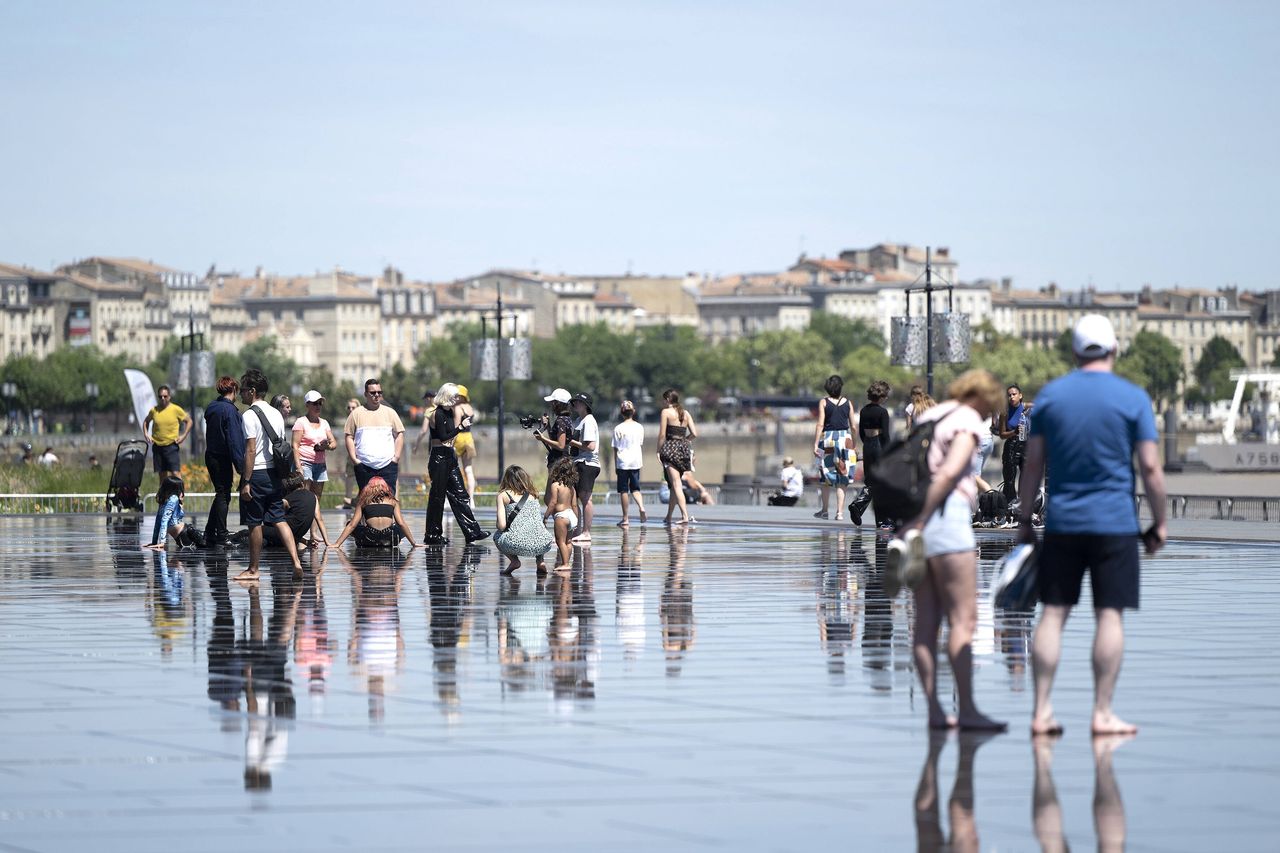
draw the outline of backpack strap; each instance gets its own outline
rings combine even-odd
[[[528,493],[525,493],[521,498],[514,508],[509,511],[507,515],[507,522],[509,527],[511,519],[518,515],[525,504],[529,497]]]
[[[279,438],[260,408],[255,405],[250,407],[255,413],[263,426],[265,434],[273,446],[279,441]]]

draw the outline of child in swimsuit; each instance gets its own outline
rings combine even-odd
[[[549,476],[549,497],[543,518],[554,518],[554,530],[558,555],[556,569],[567,568],[571,565],[572,547],[569,540],[570,532],[576,528],[578,520],[575,510],[576,504],[576,488],[578,477],[577,467],[573,459],[567,457],[559,460],[552,466]]]

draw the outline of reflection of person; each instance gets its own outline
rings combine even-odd
[[[831,492],[834,487],[836,498],[836,521],[842,520],[843,503],[852,467],[856,464],[853,448],[852,432],[854,417],[852,403],[842,395],[843,379],[838,375],[830,375],[825,384],[826,397],[817,402],[818,416],[815,432],[814,454],[820,461],[822,481],[821,488],[821,508],[814,516],[825,519],[829,516]]]
[[[360,548],[397,548],[401,538],[407,540],[412,548],[417,547],[401,511],[400,505],[392,493],[389,484],[381,478],[375,476],[369,480],[358,496],[352,516],[334,544],[334,548],[339,548],[351,537]]]
[[[431,418],[430,453],[428,468],[431,482],[428,499],[424,545],[439,545],[447,542],[443,534],[443,510],[447,499],[456,522],[463,532],[466,542],[470,543],[487,538],[489,534],[481,529],[475,518],[454,447],[455,441],[463,426],[470,424],[469,407],[458,406],[457,384],[445,383],[440,388],[436,397],[437,406]]]
[[[1115,716],[1111,704],[1123,657],[1123,610],[1139,606],[1138,518],[1134,496],[1133,460],[1136,456],[1155,523],[1143,537],[1149,554],[1157,552],[1165,543],[1165,488],[1150,397],[1144,390],[1112,373],[1118,345],[1111,322],[1101,315],[1085,315],[1075,326],[1072,343],[1079,369],[1044,386],[1032,421],[1021,488],[1019,541],[1035,542],[1031,516],[1043,472],[1050,468],[1048,518],[1039,560],[1038,593],[1044,607],[1034,638],[1033,665],[1036,697],[1032,733],[1054,733],[1062,730],[1053,715],[1050,695],[1059,658],[1063,628],[1073,606],[1078,602],[1084,573],[1089,571],[1096,624],[1093,663],[1095,689],[1092,728],[1095,734],[1136,732],[1136,727]]]
[[[470,634],[473,571],[484,550],[471,545],[465,547],[458,565],[452,569],[445,567],[442,553],[429,554],[427,560],[427,573],[430,602],[429,638],[433,649],[433,679],[441,712],[450,720],[456,719],[460,713],[461,704],[458,689],[458,649],[465,644]]]
[[[694,645],[696,634],[693,609],[693,581],[685,575],[685,555],[689,533],[686,529],[670,531],[670,554],[669,565],[659,603],[659,613],[662,635],[662,642],[667,662],[666,673],[670,678],[680,675],[685,657]]]
[[[615,453],[615,465],[617,485],[622,511],[622,520],[618,523],[618,527],[629,527],[630,502],[634,498],[642,525],[648,520],[640,485],[640,476],[643,463],[643,453],[644,427],[636,418],[635,404],[629,400],[623,400],[620,407],[621,422],[614,429],[612,443]]]
[[[1093,815],[1098,851],[1124,851],[1126,837],[1126,819],[1121,793],[1115,778],[1112,760],[1113,752],[1130,739],[1133,735],[1111,735],[1092,738],[1095,767],[1095,779],[1093,803]],[[1056,739],[1052,737],[1033,737],[1033,750],[1035,769],[1033,792],[1033,828],[1043,851],[1053,852],[1070,850],[1063,829],[1063,816],[1052,774],[1053,749]]]
[[[394,408],[384,403],[383,390],[379,379],[371,378],[365,381],[365,402],[349,415],[343,429],[348,456],[354,460],[353,471],[359,488],[363,489],[373,476],[381,476],[395,493],[398,474],[398,465],[403,452],[404,438],[404,427],[399,415]]]
[[[214,545],[224,544],[228,536],[227,519],[232,489],[233,473],[244,470],[245,441],[242,416],[233,401],[240,391],[239,383],[232,376],[221,376],[216,387],[218,397],[206,407],[204,412],[206,445],[205,461],[215,496],[210,508],[205,533],[206,541]]]
[[[642,558],[646,532],[642,528],[637,536],[624,529],[622,534],[616,578],[615,609],[615,622],[618,641],[622,645],[624,661],[634,661],[642,654],[645,645],[646,629],[643,588]]]
[[[548,658],[550,629],[552,617],[552,602],[544,587],[545,579],[538,577],[533,595],[519,595],[521,580],[514,575],[505,575],[502,580],[497,608],[495,612],[500,676],[504,686],[514,689],[528,689],[534,686],[535,664]]]
[[[385,696],[393,686],[404,660],[405,646],[398,604],[402,574],[395,566],[379,563],[357,570],[342,550],[334,550],[337,557],[347,570],[352,586],[352,625],[348,643],[348,662],[365,682],[368,693],[368,716],[371,721],[381,721],[385,715]]]
[[[914,654],[917,670],[928,704],[928,725],[932,728],[956,726],[977,729],[1003,729],[1007,725],[979,714],[973,699],[972,670],[972,641],[977,619],[977,564],[971,515],[976,493],[973,464],[980,434],[1000,401],[1000,385],[989,372],[971,369],[956,379],[948,389],[951,401],[922,411],[917,405],[916,424],[934,422],[934,433],[926,455],[932,478],[919,516],[904,524],[902,542],[890,543],[886,578],[892,593],[905,574],[916,570],[921,552],[926,561],[915,586]],[[937,641],[943,617],[948,621],[948,649],[959,707],[958,717],[948,718],[937,698]]]
[[[827,663],[829,676],[843,682],[846,658],[852,651],[855,637],[858,607],[857,598],[858,585],[856,575],[849,569],[844,552],[844,535],[838,534],[824,543],[832,552],[824,561],[828,564],[822,570],[817,590],[817,619],[821,645],[828,657]]]
[[[768,498],[768,504],[772,506],[795,506],[803,494],[803,474],[795,465],[794,459],[790,456],[783,458],[783,466],[780,472],[780,490]]]
[[[948,840],[942,825],[939,794],[937,782],[939,756],[948,738],[947,732],[935,731],[930,733],[928,750],[914,798],[917,849],[932,851],[978,851],[980,846],[974,814],[975,801],[973,764],[977,749],[994,735],[990,732],[960,732],[958,739],[959,752],[954,780],[949,800],[950,836]]]
[[[171,401],[172,392],[168,385],[160,385],[157,393],[158,401],[145,416],[142,428],[147,440],[151,443],[154,469],[161,479],[167,476],[180,474],[179,447],[189,434],[192,427],[192,419],[181,407]]]

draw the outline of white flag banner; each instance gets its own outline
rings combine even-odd
[[[143,370],[133,369],[124,369],[124,375],[130,389],[137,426],[141,428],[150,409],[157,404],[157,398],[149,376]]]

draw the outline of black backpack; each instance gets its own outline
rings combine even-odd
[[[251,407],[261,422],[266,437],[269,443],[269,451],[267,455],[276,472],[281,478],[286,477],[296,472],[294,452],[291,443],[275,433],[268,420],[260,408],[255,405]]]
[[[1009,508],[1007,500],[1002,492],[994,488],[981,494],[978,499],[978,516],[977,520],[991,522],[1004,519],[1009,513]]]
[[[917,518],[923,507],[932,476],[927,458],[936,426],[961,407],[957,406],[941,418],[916,424],[907,436],[891,442],[876,464],[865,469],[865,479],[870,488],[876,519],[907,521]]]

